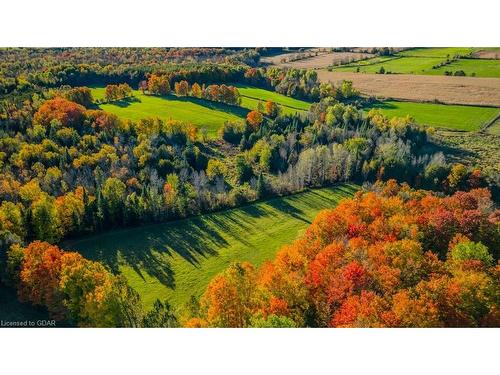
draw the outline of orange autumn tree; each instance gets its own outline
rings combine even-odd
[[[46,127],[50,126],[52,121],[56,120],[60,122],[62,127],[76,127],[80,126],[84,119],[85,107],[79,104],[70,101],[63,98],[58,97],[53,99],[45,101],[34,115],[34,122]]]
[[[36,305],[46,306],[53,316],[57,318],[62,318],[65,312],[62,295],[58,289],[59,284],[63,252],[58,247],[45,242],[35,241],[28,246],[24,250],[22,265],[20,272],[20,277],[19,296],[21,301],[30,302]]]
[[[483,327],[500,326],[500,268],[494,264],[499,259],[500,239],[500,212],[495,210],[488,189],[476,189],[469,192],[459,192],[447,197],[439,197],[430,192],[413,190],[390,180],[387,184],[378,184],[370,191],[356,194],[353,198],[342,201],[335,209],[321,211],[302,237],[279,251],[275,259],[255,271],[248,264],[244,268],[251,271],[237,273],[234,268],[218,276],[211,282],[202,298],[202,308],[189,326],[253,326],[257,318],[277,317],[280,322],[289,319],[297,326],[338,327]],[[245,279],[245,288],[237,288],[242,283],[241,279]]]
[[[12,278],[18,282],[19,296],[21,300],[46,307],[51,316],[56,319],[66,319],[81,326],[98,327],[138,326],[140,319],[140,301],[136,292],[126,285],[123,279],[112,274],[100,263],[85,259],[79,253],[63,251],[56,246],[46,242],[36,241],[23,248],[17,245],[12,247],[9,254],[11,267],[19,275]],[[11,265],[15,261],[18,265]]]
[[[143,85],[143,87],[147,86],[149,93],[155,95],[167,95],[171,89],[169,81],[167,76],[161,75],[151,74],[148,78],[146,85]]]
[[[257,111],[250,111],[247,115],[246,119],[250,126],[255,130],[257,130],[260,126],[263,120],[263,117],[261,113]]]
[[[265,104],[265,111],[266,115],[272,117],[270,118],[274,118],[279,115],[280,111],[280,107],[275,103],[271,101],[267,101]]]
[[[174,85],[174,87],[176,95],[181,96],[187,96],[187,95],[189,91],[189,85],[187,81],[183,80],[179,81],[181,82],[176,82]]]

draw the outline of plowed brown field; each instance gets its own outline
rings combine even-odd
[[[298,53],[290,53],[278,55],[271,57],[262,58],[262,62],[283,67],[290,67],[300,69],[316,69],[325,68],[332,65],[335,65],[341,62],[344,63],[352,62],[375,56],[367,53],[355,52],[318,52],[318,56],[313,56],[294,61],[288,61],[289,58],[294,56]],[[313,53],[315,52],[308,51],[304,53]]]
[[[444,103],[453,104],[487,105],[500,107],[500,78],[461,77],[394,74],[365,74],[346,72],[330,72],[326,70],[318,70],[318,78],[322,81],[330,81],[334,83],[343,80],[351,80],[354,86],[364,94],[376,96],[380,98],[388,98],[417,101],[431,101],[438,100]]]

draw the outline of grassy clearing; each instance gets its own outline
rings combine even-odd
[[[402,51],[397,54],[398,56],[427,57],[440,57],[445,58],[449,57],[451,58],[457,55],[463,56],[467,56],[479,49],[478,48],[460,47],[445,47],[441,48],[418,48]]]
[[[143,94],[137,90],[133,90],[134,98],[130,100],[122,100],[107,104],[100,104],[100,109],[113,113],[122,118],[137,121],[144,118],[153,117],[158,117],[166,120],[171,119],[189,122],[201,128],[206,128],[209,136],[216,136],[218,129],[223,125],[225,121],[238,121],[244,118],[249,110],[244,108],[217,103],[200,99],[188,97],[177,97],[173,95],[162,97],[152,96]],[[104,94],[104,88],[92,88],[92,94],[95,99],[103,98]]]
[[[441,67],[437,69],[433,69],[425,74],[438,75],[444,75],[444,71],[450,71],[454,72],[456,71],[463,70],[467,76],[472,76],[473,74],[478,77],[493,77],[500,78],[500,60],[486,59],[460,59],[445,66]]]
[[[238,121],[245,118],[249,110],[256,110],[259,100],[263,102],[270,100],[281,106],[283,114],[290,114],[309,109],[311,103],[282,95],[272,91],[248,86],[237,85],[242,97],[241,107],[228,105],[190,97],[179,97],[172,95],[162,97],[145,95],[139,90],[133,90],[134,98],[127,100],[122,100],[111,103],[98,105],[100,109],[113,113],[122,118],[134,121],[149,117],[158,117],[164,119],[173,119],[191,123],[201,128],[206,127],[209,137],[215,137],[219,128],[227,121]],[[103,99],[105,90],[101,87],[91,88],[94,99]]]
[[[402,57],[400,58],[396,57],[390,59],[382,60],[379,62],[374,63],[369,60],[364,60],[365,64],[351,64],[345,67],[334,68],[334,71],[340,71],[357,72],[358,68],[360,73],[378,73],[383,66],[385,72],[408,74],[425,74],[425,72],[432,69],[432,66],[439,64],[443,59],[438,57],[434,58],[430,57]]]
[[[284,113],[294,113],[300,111],[305,111],[309,109],[311,105],[311,103],[293,98],[271,91],[254,87],[241,85],[235,85],[238,89],[242,97],[242,102],[241,106],[253,110],[255,110],[260,99],[265,105],[265,101],[272,101],[281,106]]]
[[[68,250],[77,250],[87,258],[101,261],[110,266],[113,271],[123,273],[132,287],[140,293],[147,308],[151,306],[155,299],[168,299],[174,306],[179,307],[189,300],[191,295],[201,296],[210,280],[234,261],[248,261],[256,265],[273,258],[279,248],[295,239],[299,232],[303,231],[321,209],[334,207],[341,199],[351,196],[358,187],[347,184],[334,187],[313,190],[287,197],[273,199],[230,210],[167,223],[110,232],[66,243],[62,246]]]
[[[491,120],[500,112],[500,108],[477,107],[471,106],[449,105],[426,103],[422,103],[395,101],[385,101],[374,104],[371,108],[378,108],[386,115],[390,117],[396,116],[400,117],[408,115],[414,118],[416,122],[425,125],[453,130],[466,131],[476,131],[480,129],[482,125]]]

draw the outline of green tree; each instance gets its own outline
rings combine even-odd
[[[123,182],[116,178],[111,177],[106,180],[103,187],[102,192],[103,197],[106,202],[106,206],[112,222],[116,223],[122,217],[125,198],[126,196],[126,186]]]
[[[32,204],[32,213],[31,222],[35,238],[44,241],[51,243],[54,243],[59,241],[61,237],[61,231],[56,207],[54,203],[54,198],[44,194],[40,198]]]
[[[153,309],[148,312],[144,317],[142,323],[142,327],[153,328],[172,328],[179,327],[179,323],[177,318],[171,306],[168,302],[162,302],[158,299],[154,302]]]
[[[469,241],[467,242],[461,242],[454,246],[451,252],[451,259],[455,261],[480,260],[485,266],[492,266],[494,261],[493,256],[489,252],[488,248],[480,242],[478,243]]]
[[[252,177],[253,173],[251,166],[248,164],[244,156],[239,154],[236,158],[236,173],[238,181],[241,183],[248,181]]]
[[[215,159],[210,159],[207,166],[206,173],[208,178],[212,181],[214,181],[217,177],[221,177],[224,178],[227,174],[227,169],[226,165],[219,160]]]
[[[288,317],[271,314],[270,316],[264,317],[261,315],[256,315],[251,318],[250,327],[257,328],[296,328],[297,326],[293,320]]]

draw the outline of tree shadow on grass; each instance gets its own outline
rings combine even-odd
[[[248,109],[234,105],[230,105],[223,103],[215,102],[193,97],[180,97],[173,95],[168,95],[162,96],[160,98],[171,101],[188,102],[202,106],[209,109],[218,111],[234,115],[240,117],[245,118],[249,111]]]
[[[252,246],[249,237],[257,231],[255,224],[257,219],[264,216],[273,216],[278,211],[307,223],[311,222],[308,216],[294,203],[304,199],[299,195],[286,197],[286,199],[278,198],[229,210],[161,224],[154,224],[128,229],[122,229],[87,237],[79,240],[67,241],[61,246],[65,249],[78,251],[86,258],[103,262],[110,267],[113,272],[118,273],[121,265],[131,267],[143,280],[149,275],[171,289],[175,289],[175,271],[172,265],[173,257],[180,256],[194,267],[200,267],[200,262],[204,259],[218,256],[220,250],[237,242],[246,246]],[[334,206],[335,201],[324,196],[319,192],[310,191],[323,201],[326,207]],[[348,195],[352,194],[355,188],[341,185],[335,188]]]
[[[163,284],[175,290],[175,273],[171,265],[171,257],[177,254],[197,268],[200,259],[218,255],[218,248],[226,246],[227,242],[219,233],[211,222],[205,220],[201,217],[196,217],[188,220],[181,220],[174,222],[144,226],[130,229],[118,230],[65,243],[63,247],[68,250],[75,250],[81,253],[86,258],[103,262],[110,267],[113,272],[118,273],[121,265],[131,267],[141,278],[145,279],[144,272],[157,279]]]
[[[300,199],[300,197],[289,196],[285,199],[274,199],[264,202],[264,204],[273,208],[274,209],[292,217],[299,220],[310,224],[311,222],[307,216],[305,215],[303,211],[289,202],[293,202],[296,199]]]
[[[134,103],[141,103],[142,101],[138,98],[134,96],[131,97],[122,99],[106,103],[107,104],[113,105],[121,108],[125,108],[129,106]]]
[[[376,101],[376,102],[369,104],[371,105],[366,106],[366,109],[379,109],[384,110],[397,109],[397,107],[395,104],[387,102],[381,101]]]

